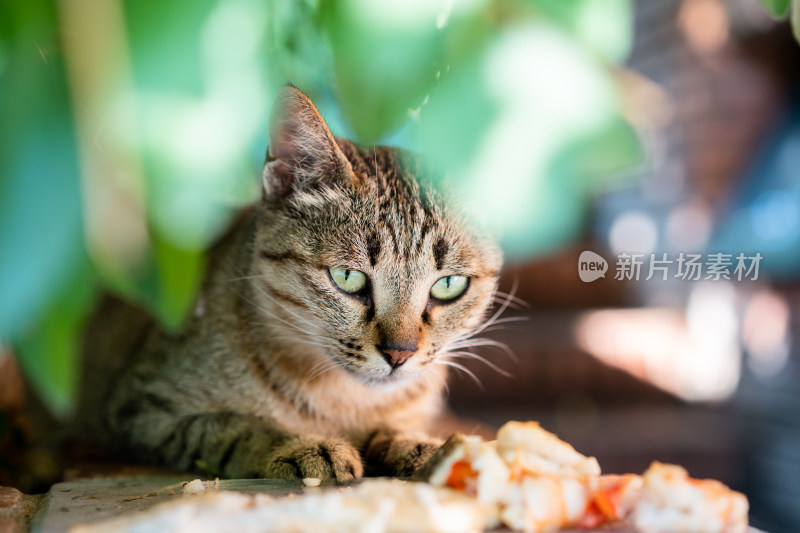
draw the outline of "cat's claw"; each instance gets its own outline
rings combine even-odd
[[[363,467],[360,454],[351,444],[344,440],[336,438],[318,439],[311,437],[304,436],[290,438],[272,452],[262,473],[267,478],[295,479],[303,478],[336,479],[339,483],[363,477]]]
[[[441,445],[441,441],[425,441],[423,442],[415,441],[410,443],[406,462],[398,470],[398,476],[413,476],[425,467],[436,452],[437,452]]]
[[[412,476],[426,465],[443,443],[437,439],[423,438],[395,433],[376,432],[366,445],[365,456],[371,475],[385,475],[405,477]]]

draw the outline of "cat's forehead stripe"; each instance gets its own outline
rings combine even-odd
[[[443,238],[439,238],[433,245],[433,255],[437,270],[442,270],[444,263],[446,257],[449,251],[450,247],[449,243]]]
[[[360,242],[364,259],[368,261],[370,266],[375,267],[381,259],[409,264],[409,268],[420,268],[419,260],[430,261],[430,267],[442,271],[449,265],[460,270],[474,270],[475,255],[464,249],[467,243],[449,223],[449,218],[435,191],[419,182],[423,169],[419,160],[401,151],[385,147],[360,147],[344,139],[337,139],[340,148],[350,162],[354,173],[359,174],[358,213],[365,225]]]
[[[375,266],[381,249],[381,245],[380,240],[377,233],[373,230],[369,232],[366,240],[367,248],[367,252],[371,266]]]

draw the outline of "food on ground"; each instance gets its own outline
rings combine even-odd
[[[463,533],[483,531],[494,524],[491,507],[478,504],[473,498],[449,489],[438,489],[426,483],[391,480],[369,480],[350,487],[319,491],[300,496],[273,498],[262,494],[252,495],[225,490],[209,491],[196,496],[162,504],[144,513],[73,527],[69,533],[138,533],[146,531],[168,531],[174,533],[275,533],[282,532],[359,533]]]
[[[568,527],[595,528],[607,523],[625,521],[644,533],[739,533],[747,531],[747,498],[716,481],[691,479],[682,467],[654,462],[643,475],[602,475],[596,458],[583,456],[570,445],[543,429],[535,422],[509,422],[499,430],[496,441],[487,442],[478,437],[459,435],[451,437],[433,459],[425,474],[428,481],[436,487],[448,487],[474,497],[481,503],[494,506],[501,522],[510,529],[530,533],[546,532]]]

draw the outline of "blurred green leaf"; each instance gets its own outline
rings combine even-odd
[[[264,56],[271,59],[263,63],[270,76],[273,90],[282,85],[291,82],[313,96],[315,101],[325,92],[330,90],[330,81],[333,75],[332,54],[326,36],[322,30],[322,20],[319,3],[315,0],[298,0],[293,2],[266,2],[264,19],[266,23]]]
[[[136,125],[124,140],[139,150],[144,174],[147,224],[151,231],[152,247],[149,263],[133,280],[120,280],[115,286],[150,309],[170,330],[179,328],[192,306],[203,272],[203,252],[218,235],[238,208],[258,198],[258,170],[251,153],[263,154],[266,143],[264,136],[270,101],[270,63],[262,60],[270,45],[267,31],[272,22],[267,15],[279,4],[288,10],[290,4],[248,0],[204,1],[166,8],[150,2],[126,2],[127,28],[130,34],[137,112]],[[160,24],[152,24],[155,16]]]
[[[250,0],[216,1],[205,0],[188,4],[186,8],[162,8],[157,4],[146,2],[126,2],[132,46],[132,56],[138,111],[137,129],[129,140],[139,148],[145,173],[147,214],[156,232],[182,249],[202,250],[217,236],[235,210],[257,198],[257,167],[252,163],[250,151],[254,144],[262,154],[266,143],[259,138],[268,116],[268,87],[260,55],[265,26],[260,20],[263,10],[262,3]],[[167,73],[163,70],[171,65],[181,65]],[[159,24],[152,24],[153,17],[159,18]]]
[[[333,57],[337,91],[340,103],[359,140],[365,143],[373,143],[388,132],[398,128],[407,119],[409,110],[417,108],[435,83],[438,70],[444,67],[437,64],[442,42],[442,33],[436,28],[436,12],[432,9],[414,11],[398,2],[375,2],[371,4],[362,0],[325,1],[322,11],[324,29],[330,40]]]
[[[759,0],[760,3],[765,10],[772,16],[778,19],[784,19],[787,15],[792,2],[791,0]]]
[[[159,235],[154,229],[151,233],[152,248],[142,268],[131,278],[115,278],[101,277],[107,287],[127,299],[135,302],[148,309],[168,330],[177,331],[184,324],[192,308],[203,276],[205,261],[205,254],[203,250],[184,249],[171,243],[172,241]]]
[[[633,41],[633,12],[631,0],[529,0],[533,6],[548,18],[570,33],[589,50],[610,62],[619,62],[624,60],[630,52]]]
[[[461,168],[468,164],[484,140],[486,132],[497,115],[500,107],[487,89],[485,82],[486,55],[482,54],[469,63],[464,63],[456,70],[452,70],[431,92],[427,103],[420,109],[419,124],[412,129],[413,145],[417,150],[423,152],[442,174]],[[470,110],[465,113],[465,107]]]
[[[376,23],[363,16],[356,0],[345,0],[338,2],[325,2],[323,11],[324,29],[329,37],[333,54],[335,76],[340,104],[359,140],[365,143],[373,143],[389,130],[396,129],[406,120],[408,110],[419,106],[436,79],[436,28],[432,19],[421,20],[415,29],[410,31]]]
[[[5,60],[0,75],[0,164],[0,308],[0,336],[13,340],[20,332],[33,327],[53,298],[69,280],[76,267],[84,261],[80,182],[73,125],[63,67],[56,37],[56,26],[50,2],[33,0],[25,3],[6,3],[0,22],[0,47],[4,48]]]
[[[156,262],[158,277],[158,291],[154,305],[157,316],[166,327],[174,331],[179,329],[184,322],[195,300],[195,295],[202,279],[205,255],[202,251],[181,249],[157,235],[154,239],[155,244]]]
[[[202,53],[202,32],[209,14],[219,2],[215,0],[194,0],[190,2],[156,2],[128,0],[123,3],[128,31],[135,85],[143,91],[171,91],[198,96],[202,96],[206,89],[205,84]]]

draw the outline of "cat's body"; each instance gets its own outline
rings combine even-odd
[[[226,476],[353,478],[364,473],[409,474],[422,465],[438,445],[424,434],[439,409],[445,374],[440,352],[481,323],[494,293],[501,254],[490,241],[473,236],[443,205],[434,193],[420,188],[416,179],[421,169],[413,157],[389,148],[362,149],[343,139],[333,139],[310,101],[295,88],[286,87],[277,100],[262,202],[244,212],[225,238],[212,250],[194,314],[179,334],[168,334],[142,313],[118,301],[108,301],[90,322],[85,345],[90,374],[82,408],[97,413],[94,427],[137,457],[182,469],[194,469],[200,462]],[[430,294],[438,280],[436,295],[460,282],[467,284],[459,294],[444,302]],[[92,385],[92,375],[110,375],[103,385]],[[352,292],[354,280],[365,284]]]

